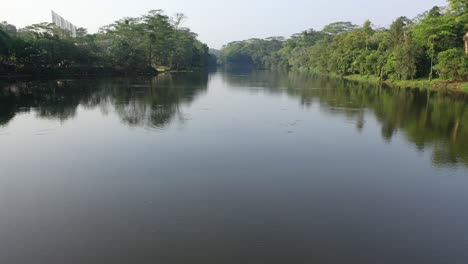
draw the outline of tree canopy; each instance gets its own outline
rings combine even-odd
[[[468,79],[467,55],[463,53],[463,38],[468,28],[468,0],[449,0],[449,7],[434,7],[413,19],[402,17],[397,18],[388,28],[379,28],[373,27],[371,21],[367,21],[361,26],[357,26],[350,22],[337,22],[329,24],[319,31],[310,29],[294,35],[286,40],[277,41],[258,39],[231,43],[224,47],[221,56],[225,65],[251,65],[257,68],[265,68],[280,67],[340,75],[374,75],[384,79],[407,80],[418,78],[432,78],[436,77],[453,80],[464,80]]]
[[[124,18],[101,28],[97,34],[89,34],[85,28],[78,28],[76,38],[72,38],[69,32],[63,30],[51,23],[41,23],[27,26],[20,29],[5,22],[0,23],[0,72],[41,73],[100,73],[104,72],[115,73],[155,73],[157,68],[163,67],[172,70],[186,70],[206,67],[209,63],[213,63],[213,59],[209,53],[208,46],[197,39],[197,35],[187,28],[183,27],[183,23],[186,18],[183,14],[177,14],[173,17],[167,16],[160,10],[152,10],[145,15],[134,18]]]

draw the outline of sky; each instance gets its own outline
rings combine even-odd
[[[135,17],[145,14],[148,10],[163,9],[168,16],[177,13],[184,13],[188,18],[184,25],[199,35],[199,39],[213,48],[220,48],[231,41],[278,36],[288,37],[295,33],[312,28],[319,30],[325,25],[338,21],[349,21],[361,25],[369,18],[375,26],[388,26],[395,19],[400,16],[406,16],[412,18],[436,5],[441,6],[447,5],[447,0],[294,0],[231,0],[227,1],[215,0],[81,0],[77,1],[63,0],[4,0],[0,8],[0,21],[7,21],[20,27],[39,22],[51,21],[50,9],[53,10],[77,26],[87,28],[90,33],[96,32],[100,26],[106,25],[124,17]]]

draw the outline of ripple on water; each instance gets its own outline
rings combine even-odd
[[[340,111],[360,111],[363,109],[359,108],[343,107],[329,107],[328,109],[330,110],[339,112]]]
[[[48,129],[43,129],[37,130],[34,134],[34,135],[39,136],[43,136],[55,134],[56,130],[55,128],[46,128]]]

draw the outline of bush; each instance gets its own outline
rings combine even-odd
[[[442,79],[454,81],[457,80],[457,81],[468,80],[468,57],[462,49],[453,48],[439,53],[438,58],[438,63],[435,68],[440,78]]]

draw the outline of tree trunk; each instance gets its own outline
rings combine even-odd
[[[148,65],[150,68],[152,65],[152,45],[150,41],[149,50]]]
[[[466,54],[468,55],[468,33],[467,31],[464,37],[464,41],[465,53]]]
[[[432,53],[431,58],[430,73],[429,77],[429,81],[432,81],[433,73],[433,68],[434,56]]]

